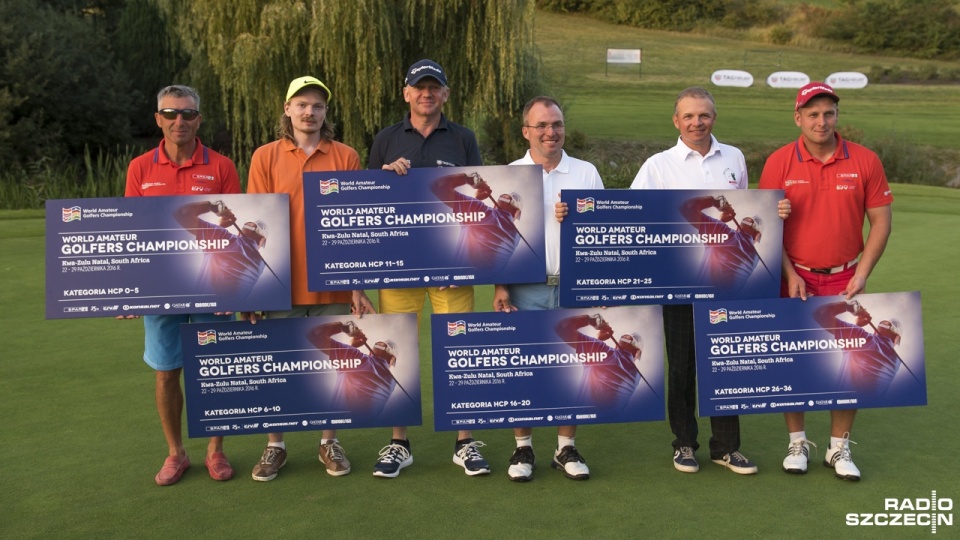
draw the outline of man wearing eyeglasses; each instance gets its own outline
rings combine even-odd
[[[272,311],[265,314],[267,319],[354,314],[358,317],[375,311],[364,291],[311,292],[307,286],[307,256],[303,193],[303,172],[360,170],[359,156],[353,148],[334,140],[334,126],[328,118],[328,109],[332,93],[324,83],[312,76],[303,76],[290,81],[278,127],[279,139],[258,148],[252,156],[247,189],[247,193],[284,193],[289,194],[292,309],[287,311]],[[283,433],[268,433],[268,443],[252,473],[252,478],[257,481],[272,481],[286,462],[287,453]],[[323,430],[317,456],[330,476],[342,476],[351,473],[351,466],[334,430]],[[256,323],[256,315],[247,313],[244,317]]]
[[[201,144],[196,132],[201,124],[200,99],[196,91],[188,86],[175,85],[163,88],[158,94],[158,110],[154,117],[164,136],[158,147],[132,160],[128,168],[125,192],[126,197],[240,193],[240,184],[235,166],[231,160]],[[211,314],[144,316],[145,340],[144,361],[156,371],[156,402],[165,438],[168,445],[168,456],[155,479],[157,485],[171,485],[179,480],[191,464],[183,445],[181,421],[184,400],[180,379],[183,363],[179,329],[181,323],[222,321],[229,320],[230,316]],[[223,437],[211,437],[208,443],[205,464],[213,480],[230,480],[234,472],[223,451]]]
[[[409,111],[401,122],[383,129],[376,135],[369,154],[368,168],[390,170],[404,176],[410,168],[481,166],[482,161],[476,137],[469,129],[449,121],[443,113],[442,108],[450,94],[445,73],[441,66],[432,60],[425,59],[411,64],[405,77],[403,91],[404,100],[409,104]],[[472,312],[474,307],[474,291],[472,286],[458,287],[435,287],[396,289],[383,289],[379,290],[380,312],[385,313],[417,313],[419,319],[428,295],[435,314]],[[398,426],[393,428],[391,443],[382,449],[373,474],[378,477],[393,478],[399,475],[400,470],[412,464],[413,460],[406,427]],[[458,433],[453,459],[470,476],[490,474],[489,465],[477,449],[485,444],[473,440],[471,431],[461,429]]]
[[[510,165],[543,165],[543,200],[545,223],[545,244],[547,283],[496,285],[493,304],[494,311],[509,312],[520,310],[543,310],[559,308],[560,238],[560,223],[568,213],[567,205],[558,201],[562,189],[604,189],[603,184],[595,165],[569,156],[563,149],[565,138],[564,115],[558,102],[551,97],[541,96],[532,99],[525,105],[522,115],[522,134],[529,144],[529,149],[524,157],[515,161]],[[576,480],[589,479],[589,469],[575,446],[576,426],[559,426],[558,431],[558,443],[550,466],[563,472],[566,477]],[[510,460],[508,475],[512,481],[523,482],[531,480],[535,463],[532,441],[532,428],[514,428],[516,448]]]

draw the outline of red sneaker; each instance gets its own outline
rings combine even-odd
[[[179,481],[183,474],[190,466],[190,460],[185,454],[182,456],[171,456],[167,457],[162,468],[158,473],[155,478],[156,483],[161,486],[165,486],[174,484]]]
[[[218,481],[226,481],[231,479],[234,475],[234,471],[225,454],[221,452],[216,452],[206,457],[205,464],[211,478]]]

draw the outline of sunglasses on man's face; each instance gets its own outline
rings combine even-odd
[[[164,118],[168,120],[175,120],[179,114],[186,121],[191,121],[200,116],[200,112],[195,109],[181,109],[165,108],[159,110],[158,113]]]

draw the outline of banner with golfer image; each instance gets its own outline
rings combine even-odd
[[[522,311],[507,313],[432,314],[434,417],[436,431],[452,430],[571,425],[663,420],[665,416],[664,402],[664,368],[662,310],[661,306],[628,306],[605,309]]]
[[[695,301],[734,298],[771,298],[778,297],[782,248],[782,222],[778,215],[778,201],[784,197],[780,190],[563,190],[560,197],[569,207],[569,215],[561,224],[561,251],[560,304],[567,307],[643,304],[689,304]]]
[[[307,246],[308,288],[315,291],[511,283],[545,282],[544,213],[541,166],[503,166],[410,169],[406,176],[383,170],[304,173],[304,191]]]
[[[360,320],[352,315],[258,320],[255,325],[245,321],[204,324],[181,325],[189,437],[203,437],[241,434],[422,424],[417,322],[415,313],[386,315],[367,315]]]
[[[47,200],[46,205],[46,318],[96,317],[290,309],[290,264],[289,205],[287,194],[223,195]]]
[[[694,311],[700,416],[709,416],[926,405],[927,401],[922,313],[919,292],[860,294],[848,301],[842,296],[756,300],[694,303]]]

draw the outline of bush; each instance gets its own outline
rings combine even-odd
[[[951,179],[942,151],[930,148],[918,146],[899,134],[892,134],[869,142],[869,148],[877,153],[883,164],[889,182],[942,186],[946,186]]]
[[[844,125],[837,128],[837,131],[843,139],[860,144],[864,144],[864,131],[851,125]]]
[[[781,24],[773,27],[769,32],[768,37],[771,43],[778,45],[786,45],[794,38],[794,32],[790,27]]]
[[[94,155],[88,149],[84,153],[82,162],[66,164],[53,158],[44,157],[25,167],[7,168],[0,172],[0,209],[43,209],[47,200],[56,199],[117,197],[124,194],[127,166],[137,151],[129,147],[117,147],[109,151],[101,150]]]
[[[535,4],[537,8],[552,12],[565,13],[583,13],[588,11],[590,2],[587,0],[536,0]]]
[[[783,22],[786,14],[785,9],[773,0],[723,0],[723,15],[720,21],[720,25],[732,29],[744,29],[754,27],[762,27]]]
[[[872,83],[883,83],[887,84],[896,83],[935,83],[939,84],[960,82],[960,68],[940,68],[932,64],[925,64],[918,67],[905,67],[897,65],[888,67],[880,66],[871,66],[866,73]]]
[[[128,142],[130,101],[128,82],[113,62],[106,39],[93,22],[61,13],[30,0],[4,0],[0,5],[0,49],[4,57],[0,65],[0,142],[0,161],[8,170],[16,165],[25,166],[47,157],[61,162],[66,158],[81,158],[85,147],[104,148]]]

